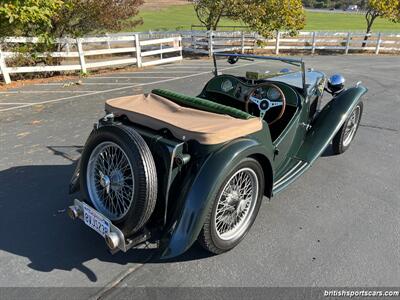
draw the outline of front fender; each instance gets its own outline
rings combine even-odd
[[[187,193],[184,197],[184,201],[181,201],[182,205],[177,211],[179,212],[172,226],[166,235],[162,240],[163,245],[160,247],[164,249],[162,253],[162,258],[169,258],[177,256],[185,252],[196,240],[204,223],[206,215],[214,199],[214,196],[232,166],[244,158],[256,154],[262,154],[269,158],[273,150],[254,139],[238,139],[226,145],[218,151],[212,154],[205,162],[200,169]]]
[[[317,116],[306,136],[302,146],[297,155],[299,159],[310,163],[314,162],[322,153],[339,130],[351,112],[360,100],[361,97],[368,91],[364,86],[356,86],[345,91],[330,101]]]

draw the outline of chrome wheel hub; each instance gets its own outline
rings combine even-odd
[[[112,142],[103,142],[95,147],[90,156],[87,168],[87,177],[88,192],[93,204],[97,210],[113,221],[123,218],[126,214],[133,200],[134,192],[134,184],[133,169],[127,156],[120,146]]]
[[[106,192],[109,193],[110,191],[110,187],[111,183],[110,179],[107,175],[101,174],[100,177],[100,184],[105,190],[106,188]]]
[[[259,185],[256,173],[251,168],[244,168],[237,171],[227,182],[218,200],[214,221],[215,227],[218,237],[224,240],[229,240],[240,236],[247,228],[256,204],[259,190]]]
[[[113,170],[111,174],[111,178],[110,183],[111,187],[114,191],[118,191],[122,189],[123,188],[124,180],[124,176],[121,171],[122,170]]]

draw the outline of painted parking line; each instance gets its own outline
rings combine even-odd
[[[71,96],[50,100],[39,102],[32,104],[21,105],[16,107],[8,108],[4,109],[0,109],[0,112],[10,111],[12,110],[30,107],[35,105],[39,105],[51,103],[55,103],[67,100],[73,100],[78,99],[83,96],[87,96],[100,94],[130,89],[134,87],[151,85],[161,83],[184,79],[198,76],[210,74],[208,70],[207,72],[201,72],[196,74],[192,74],[180,77],[171,78],[169,79],[165,79],[153,82],[144,83],[133,85],[126,86],[104,90],[78,95]],[[222,71],[238,68],[261,63],[259,62],[254,62],[245,65],[229,67],[220,69]]]
[[[206,64],[185,64],[169,65],[164,66],[161,68],[165,68],[180,67],[184,67],[182,66],[189,67],[212,67],[213,65],[212,63],[208,63]]]
[[[189,67],[196,68],[208,68],[214,66],[211,64],[198,64],[194,65],[190,64],[177,64],[175,65],[169,65],[161,66],[160,69],[171,68],[186,67],[191,68]]]
[[[36,104],[34,103],[27,103],[21,102],[23,103],[15,102],[9,102],[7,103],[0,103],[0,107],[2,105],[21,105]]]
[[[179,73],[186,74],[184,73],[191,74],[189,73],[194,73],[197,71],[173,71],[161,70],[159,71],[152,71],[134,72],[121,72],[118,74],[133,74],[131,75],[138,74],[172,74]]]
[[[59,90],[55,91],[43,90],[37,91],[39,90],[21,90],[19,91],[10,91],[0,92],[0,94],[33,94],[52,93],[86,93],[95,92],[93,91],[69,91],[71,90],[63,91]]]
[[[128,85],[133,84],[130,82],[121,83],[117,82],[106,82],[98,83],[100,82],[95,83],[91,82],[84,82],[78,86],[93,85],[103,85],[101,86],[110,85]],[[35,84],[35,86],[64,86],[64,84],[62,83],[43,83],[39,84]],[[169,78],[171,78],[170,76]]]
[[[100,76],[96,77],[89,77],[86,79],[153,79],[153,78],[158,79],[165,78],[163,79],[170,78],[176,78],[173,76],[134,76],[136,77],[130,76]]]
[[[208,69],[213,66],[170,66],[169,67],[165,67],[162,69]]]
[[[182,62],[170,64],[160,65],[158,66],[163,66],[180,65],[203,65],[212,64],[213,62],[213,60],[211,59],[207,60],[203,60],[205,61],[199,60],[187,60]]]

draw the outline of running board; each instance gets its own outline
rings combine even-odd
[[[293,167],[286,173],[274,183],[273,188],[273,196],[281,191],[291,183],[293,182],[302,174],[309,168],[310,164],[304,161],[295,159],[296,162],[295,162]]]

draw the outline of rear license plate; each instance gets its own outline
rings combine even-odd
[[[96,211],[90,207],[83,203],[84,213],[84,223],[88,226],[96,231],[101,235],[104,237],[106,234],[110,232],[110,221],[106,219],[106,218],[102,216]]]

